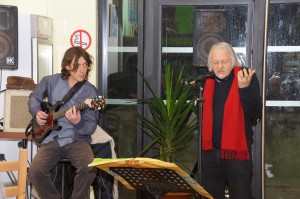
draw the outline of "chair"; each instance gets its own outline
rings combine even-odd
[[[28,150],[26,149],[21,148],[19,152],[19,160],[11,161],[4,161],[0,162],[0,172],[7,172],[16,171],[18,172],[17,183],[16,185],[12,184],[14,185],[4,187],[4,196],[7,197],[15,197],[18,199],[25,199],[26,195],[26,188],[27,168],[27,164]]]

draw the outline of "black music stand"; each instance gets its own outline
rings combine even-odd
[[[143,191],[147,191],[155,197],[155,199],[159,199],[160,197],[168,192],[179,192],[194,193],[199,194],[212,199],[213,197],[207,192],[192,178],[175,164],[154,159],[148,158],[133,158],[107,159],[95,158],[93,162],[88,166],[94,166],[107,172],[113,176],[124,185],[127,189],[133,189]]]

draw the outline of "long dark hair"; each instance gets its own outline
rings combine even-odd
[[[66,66],[70,66],[74,58],[74,66],[73,70],[76,72],[78,69],[78,61],[80,57],[83,57],[87,63],[89,67],[88,66],[87,75],[86,75],[87,77],[91,69],[92,61],[93,57],[86,51],[81,47],[77,46],[73,47],[71,47],[65,52],[61,65],[61,75],[62,79],[68,79],[68,78],[70,75],[70,71],[66,69]]]

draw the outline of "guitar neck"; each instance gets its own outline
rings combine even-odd
[[[60,118],[65,116],[65,113],[70,109],[65,109],[54,113],[53,116],[53,120],[56,120]],[[87,104],[80,104],[75,106],[77,112],[78,111],[79,111],[89,107]]]

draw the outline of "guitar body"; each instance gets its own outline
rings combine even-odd
[[[36,119],[33,119],[33,125],[32,123],[33,129],[32,127],[33,133],[33,140],[38,143],[40,143],[53,131],[57,131],[61,130],[61,126],[58,126],[56,120],[54,120],[54,113],[58,111],[59,109],[63,104],[63,103],[59,101],[55,105],[51,106],[51,104],[43,102],[41,105],[43,111],[47,113],[48,115],[48,119],[47,117],[45,125],[42,125],[42,126],[37,123]]]
[[[45,125],[39,125],[35,118],[32,119],[32,131],[33,139],[36,143],[40,143],[53,131],[60,131],[62,127],[57,125],[57,119],[64,117],[67,110],[62,110],[58,111],[60,108],[64,103],[60,101],[53,105],[53,106],[50,104],[45,102],[41,103],[42,110],[48,114]],[[75,106],[76,110],[79,111],[84,109],[89,108],[93,110],[99,110],[105,106],[106,102],[106,101],[103,96],[98,96],[92,99],[87,99],[86,98],[85,103],[81,104]]]

